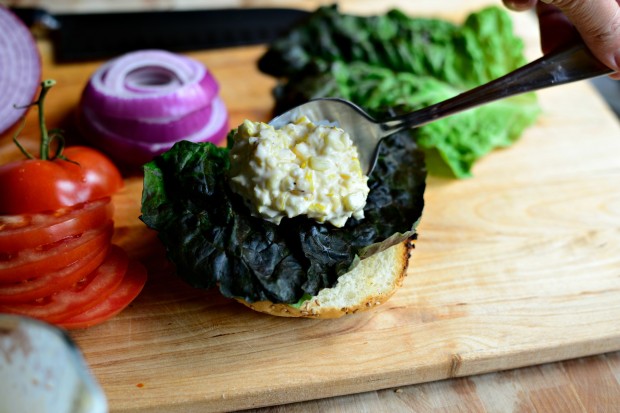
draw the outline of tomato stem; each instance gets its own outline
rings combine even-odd
[[[62,150],[64,147],[64,139],[58,130],[54,130],[53,137],[49,134],[45,123],[44,108],[44,104],[45,98],[48,92],[56,83],[56,81],[52,79],[47,79],[41,82],[41,89],[37,100],[25,106],[14,106],[17,108],[23,108],[33,106],[37,106],[38,111],[39,125],[41,137],[40,140],[40,160],[52,160],[56,158],[62,158]],[[23,154],[30,159],[36,158],[31,154],[21,145],[17,139],[25,124],[25,116],[24,118],[24,122],[14,136],[13,140]],[[50,144],[54,137],[61,143],[54,156],[50,158]]]
[[[45,122],[44,111],[44,100],[50,88],[56,84],[55,80],[48,79],[41,82],[41,91],[38,99],[34,104],[38,107],[39,121],[39,125],[41,134],[40,151],[40,160],[49,160],[49,153],[50,139]]]
[[[34,156],[28,152],[26,148],[22,146],[18,139],[18,137],[21,132],[25,126],[26,122],[26,118],[24,117],[22,123],[16,132],[13,137],[13,140],[16,145],[25,156],[29,159],[34,159]]]

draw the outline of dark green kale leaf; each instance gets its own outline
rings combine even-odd
[[[423,155],[407,132],[388,137],[382,144],[377,166],[369,178],[370,192],[365,209],[366,218],[361,220],[350,219],[342,229],[301,217],[283,220],[279,226],[252,216],[240,197],[229,189],[227,172],[229,167],[227,148],[220,148],[208,143],[198,144],[183,141],[174,145],[172,149],[145,165],[145,171],[141,219],[151,228],[157,230],[169,258],[176,265],[177,273],[191,285],[203,288],[218,286],[224,296],[242,298],[248,301],[269,300],[275,302],[296,303],[305,295],[315,295],[321,289],[333,286],[338,278],[361,258],[415,235],[415,228],[423,210],[426,172]]]
[[[275,112],[279,113],[311,99],[322,97],[340,97],[355,102],[377,118],[385,117],[386,108],[398,108],[403,111],[412,111],[446,99],[505,74],[525,64],[522,41],[514,34],[511,19],[505,11],[497,7],[490,7],[472,14],[460,25],[437,19],[411,18],[397,10],[376,16],[356,16],[339,13],[336,6],[321,7],[301,25],[272,43],[259,62],[259,68],[264,72],[278,78],[279,83],[274,90],[277,104]],[[424,126],[415,132],[418,144],[428,152],[437,153],[453,175],[460,178],[471,176],[471,169],[476,161],[494,149],[511,145],[537,117],[540,111],[534,94],[526,94],[479,107]]]

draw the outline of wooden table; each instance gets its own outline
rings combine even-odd
[[[542,117],[515,146],[488,156],[476,166],[473,179],[459,182],[430,176],[419,240],[405,286],[386,304],[373,312],[333,321],[288,320],[258,315],[213,293],[193,290],[165,274],[170,273],[154,235],[138,221],[141,181],[139,174],[126,175],[126,187],[115,199],[116,242],[149,267],[151,278],[143,294],[130,309],[102,326],[72,333],[110,400],[112,411],[192,411],[225,410],[274,405],[254,411],[559,411],[613,411],[620,403],[620,188],[620,125],[587,82],[541,92]],[[222,95],[231,113],[231,127],[245,119],[260,120],[269,118],[273,80],[259,73],[253,65],[264,49],[257,47],[189,53],[207,65],[222,85]],[[89,74],[103,62],[57,65],[50,58],[49,44],[41,42],[45,77],[55,78],[59,85],[49,94],[47,112],[50,127],[64,126],[73,132],[73,111]],[[464,12],[455,1],[441,2],[423,1],[397,4],[426,13],[457,16]],[[532,55],[537,53],[535,27],[522,16],[516,16]],[[19,157],[6,135],[0,142],[0,162]],[[373,2],[343,2],[345,7],[368,11]],[[26,146],[33,147],[34,128],[29,125],[24,132]],[[295,347],[304,349],[313,359],[292,353]],[[471,10],[486,2],[474,2],[467,5]],[[307,8],[318,2],[303,2]]]
[[[367,412],[556,412],[615,412],[620,402],[620,387],[618,383],[620,370],[620,353],[616,352],[597,356],[500,372],[388,389],[272,407],[251,410],[252,413],[287,412],[321,413],[328,412],[350,413]]]

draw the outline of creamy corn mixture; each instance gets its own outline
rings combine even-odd
[[[356,148],[348,134],[340,128],[314,124],[304,116],[278,130],[265,123],[246,121],[240,126],[233,138],[234,144],[230,152],[230,184],[232,189],[243,197],[254,214],[278,225],[283,217],[293,217],[304,214],[320,223],[328,222],[337,227],[342,227],[350,217],[361,219],[369,190],[366,177],[362,172]]]

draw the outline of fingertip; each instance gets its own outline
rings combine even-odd
[[[538,3],[537,8],[537,12],[539,19],[539,26],[541,37],[541,48],[544,54],[546,54],[556,49],[573,43],[579,39],[578,32],[566,16],[557,7],[548,5],[543,3]]]
[[[539,2],[537,9],[541,26],[541,36],[546,37],[545,42],[569,43],[564,40],[570,38],[566,32],[570,22],[591,51],[601,62],[616,71],[620,71],[620,0],[603,0],[591,1],[568,0],[560,2],[555,0],[557,7]]]
[[[612,35],[608,39],[608,50],[611,50],[610,67],[617,72],[615,74],[617,77],[614,79],[618,79],[618,76],[620,76],[620,7],[618,10],[619,15],[615,25],[612,31]]]
[[[614,80],[620,80],[620,39],[618,39],[616,44],[608,47],[612,52],[595,44],[589,47],[593,54],[598,58],[600,62],[609,67],[613,72],[607,76]]]
[[[535,7],[537,2],[537,0],[503,0],[504,5],[509,9],[515,11],[523,11],[531,9]]]
[[[615,80],[620,80],[620,47],[611,59],[611,63],[610,67],[616,72],[608,76]]]

